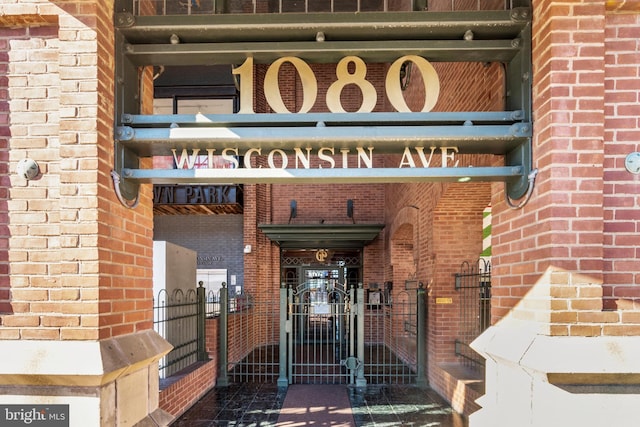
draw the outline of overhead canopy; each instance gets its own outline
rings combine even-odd
[[[259,227],[269,239],[283,248],[291,249],[296,248],[362,248],[373,241],[384,227],[384,224],[260,224]]]
[[[531,9],[528,1],[513,1],[512,5],[526,5],[503,11],[447,12],[414,11],[410,12],[322,13],[167,16],[134,16],[126,6],[115,17],[116,41],[116,96],[114,182],[118,196],[125,205],[135,206],[140,184],[218,183],[225,184],[330,182],[369,183],[373,175],[378,182],[461,181],[505,181],[507,198],[520,199],[532,191],[531,143],[533,126],[531,114]],[[291,113],[279,104],[282,100],[277,78],[268,79],[261,89],[273,113],[254,113],[252,84],[239,84],[239,114],[145,115],[140,112],[140,67],[203,66],[229,67],[237,81],[254,82],[254,64],[268,64],[267,74],[277,77],[280,61],[290,61],[301,79],[304,107]],[[426,165],[412,169],[396,167],[349,169],[343,167],[299,168],[290,167],[218,169],[144,169],[140,161],[142,157],[185,154],[193,156],[227,152],[237,157],[255,155],[284,157],[297,148],[305,156],[310,149],[319,157],[327,153],[338,156],[343,152],[363,154],[378,153],[408,154],[408,150],[444,149],[454,146],[459,153],[504,155],[504,166],[450,167],[437,168]],[[437,74],[430,74],[428,62],[500,62],[505,66],[505,101],[504,112],[456,111],[432,112],[429,96],[436,93]],[[317,102],[316,78],[308,64],[327,63],[346,68],[346,77],[351,78],[348,65],[379,63],[392,64],[384,84],[388,98],[396,111],[374,112],[376,92],[359,73],[357,82],[369,106],[360,112],[341,112],[340,93],[347,79],[342,75],[336,78],[338,96],[328,96],[330,113],[312,113],[311,107]],[[408,63],[421,72],[425,86],[425,110],[407,112],[400,84],[402,68]]]

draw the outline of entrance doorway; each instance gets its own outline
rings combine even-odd
[[[289,292],[287,319],[291,332],[288,342],[288,367],[290,383],[325,383],[340,384],[349,382],[348,373],[345,364],[348,356],[354,352],[353,316],[350,308],[353,300],[353,292],[346,289],[346,282],[343,267],[338,266],[330,268],[303,268],[302,283]]]
[[[225,341],[230,345],[221,347],[226,353],[221,359],[228,367],[219,383],[257,381],[277,381],[279,385],[298,384],[346,384],[360,387],[369,384],[412,384],[425,382],[425,350],[419,346],[426,341],[425,330],[426,318],[424,289],[415,281],[405,283],[403,289],[394,291],[391,299],[392,284],[363,283],[361,250],[329,249],[318,250],[304,249],[282,249],[281,254],[281,283],[278,300],[254,298],[247,294],[247,303],[228,318],[228,328],[222,323],[221,332],[226,332]],[[221,313],[229,312],[225,297],[221,304]],[[324,263],[317,261],[318,254]]]
[[[355,313],[354,306],[356,302],[355,289],[361,281],[361,249],[349,250],[324,249],[310,250],[296,249],[283,251],[281,261],[282,273],[287,285],[287,311],[281,314],[287,326],[287,363],[288,379],[290,384],[312,383],[335,384],[351,384],[356,372],[348,366],[349,357],[354,356],[356,352]]]

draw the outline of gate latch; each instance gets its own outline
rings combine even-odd
[[[357,358],[353,356],[352,356],[340,361],[340,365],[345,367],[350,370],[357,370],[359,369],[361,365],[361,361]]]

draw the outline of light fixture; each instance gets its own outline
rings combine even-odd
[[[640,174],[640,152],[633,152],[629,154],[628,154],[625,160],[625,167],[628,172],[635,174]]]
[[[288,223],[292,223],[291,222],[292,219],[297,217],[297,204],[296,200],[291,200],[290,203],[290,215]]]
[[[459,177],[457,181],[461,183],[463,183],[471,181],[471,177],[467,176],[463,177]]]
[[[352,220],[355,225],[354,210],[354,203],[352,199],[348,199],[347,202],[347,216],[352,219]]]
[[[26,158],[19,161],[16,168],[16,173],[27,180],[31,180],[37,177],[40,173],[39,165],[34,159]]]
[[[243,250],[244,253],[246,254],[250,254],[252,251],[252,246],[250,245],[245,245],[244,249]]]

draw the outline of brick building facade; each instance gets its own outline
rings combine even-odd
[[[352,199],[354,222],[385,225],[375,240],[362,248],[362,283],[402,283],[411,277],[427,285],[427,378],[430,386],[451,401],[455,409],[470,415],[470,426],[596,426],[609,421],[621,426],[636,425],[634,410],[640,401],[640,336],[639,277],[640,177],[624,168],[627,155],[638,151],[640,116],[640,3],[628,0],[532,0],[533,115],[532,162],[538,172],[532,197],[521,209],[511,209],[505,201],[504,183],[421,182],[337,184],[245,184],[241,227],[242,241],[231,244],[229,258],[242,259],[242,286],[257,297],[278,294],[281,281],[281,249],[269,239],[259,226],[291,222],[290,200],[297,201],[296,224],[351,222],[344,212],[347,201]],[[70,404],[71,425],[166,425],[216,380],[202,381],[216,370],[216,348],[209,349],[213,361],[185,380],[191,394],[184,403],[160,393],[157,363],[172,347],[153,330],[152,259],[154,228],[152,185],[141,184],[138,205],[132,210],[119,203],[113,186],[116,62],[113,0],[4,0],[0,2],[0,172],[0,210],[2,241],[0,260],[0,404]],[[477,259],[482,251],[483,209],[492,208],[492,271],[491,326],[472,345],[486,359],[485,394],[466,388],[451,368],[460,362],[455,350],[460,302],[452,280],[462,261]],[[434,111],[491,111],[503,109],[504,76],[498,64],[435,64],[442,90]],[[304,97],[291,69],[280,81],[283,102],[298,109]],[[503,157],[489,154],[460,154],[460,163],[470,166],[500,166]],[[153,80],[149,69],[141,80],[141,112],[152,111]],[[15,172],[20,159],[37,160],[41,175],[29,181]],[[313,66],[322,97],[326,93],[331,77],[325,64]],[[370,81],[380,89],[389,64],[370,67]],[[424,97],[421,80],[416,76],[407,102],[416,106]],[[344,108],[361,105],[358,91],[345,90]],[[451,1],[429,1],[429,11],[451,10]],[[394,153],[376,160],[389,167],[398,164],[400,156]],[[270,112],[263,95],[254,99],[256,112]],[[389,100],[380,96],[374,111],[389,111]],[[256,87],[264,80],[265,67],[256,66]],[[248,254],[239,253],[246,244],[254,249]]]

